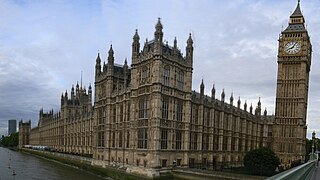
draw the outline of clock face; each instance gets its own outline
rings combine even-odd
[[[301,49],[301,44],[299,42],[295,41],[290,41],[292,42],[288,42],[285,46],[284,49],[286,53],[290,54],[294,54],[298,53]]]

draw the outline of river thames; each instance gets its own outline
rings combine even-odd
[[[61,164],[40,158],[27,154],[15,151],[0,147],[0,180],[102,180],[103,178],[94,175],[84,171]]]

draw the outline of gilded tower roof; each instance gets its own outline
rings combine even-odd
[[[297,6],[295,10],[290,17],[289,26],[283,31],[284,33],[291,32],[302,31],[306,31],[305,24],[304,26],[305,21],[301,11],[300,4],[300,0],[298,0],[298,2]]]
[[[303,16],[300,8],[300,0],[298,0],[298,3],[296,8],[292,15],[289,17],[299,17]]]

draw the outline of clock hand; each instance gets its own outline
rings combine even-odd
[[[289,48],[288,49],[288,50],[292,49],[296,46],[297,42]]]

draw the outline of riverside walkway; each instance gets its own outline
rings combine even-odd
[[[318,165],[318,167],[317,165],[315,169],[312,177],[311,180],[319,180],[320,178],[320,169],[319,164],[317,161]]]

